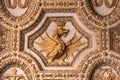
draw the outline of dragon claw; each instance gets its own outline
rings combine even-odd
[[[71,64],[69,62],[61,61],[61,65],[65,65],[64,66]]]
[[[54,62],[50,61],[49,62],[50,65],[54,65]]]

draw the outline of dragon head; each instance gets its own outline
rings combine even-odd
[[[63,36],[66,37],[68,32],[69,32],[69,30],[64,28],[58,28],[57,31],[59,35],[59,36]]]
[[[64,28],[64,27],[66,23],[62,21],[58,21],[60,22],[56,22],[56,23],[58,27],[57,28],[57,32],[59,36],[60,36],[64,35],[62,36],[66,37],[68,32],[69,32],[69,30]]]

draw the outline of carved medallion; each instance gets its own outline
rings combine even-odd
[[[31,0],[27,0],[23,1],[24,0],[17,0],[19,1],[15,0],[10,1],[12,0],[4,0],[6,7],[10,13],[12,15],[16,17],[18,17],[24,14],[28,8],[30,4]],[[18,13],[18,11],[19,11],[19,12]]]
[[[120,1],[118,0],[83,0],[85,1],[81,1],[79,2],[83,5],[81,6],[80,7],[78,11],[79,16],[80,14],[81,21],[82,19],[84,23],[85,22],[86,25],[90,25],[92,27],[94,26],[100,28],[109,27],[113,27],[119,24],[120,23],[119,19],[120,21],[120,19],[119,15],[120,17],[119,10],[120,12],[119,7],[119,5]]]
[[[39,76],[38,73],[40,69],[42,69],[41,67],[36,64],[35,59],[34,59],[28,55],[22,53],[18,54],[17,52],[17,54],[13,53],[8,53],[4,54],[4,55],[0,57],[0,62],[1,60],[0,65],[0,75],[1,73],[0,78],[2,80],[31,80],[40,79],[36,76]]]
[[[2,5],[0,9],[2,16],[4,20],[4,24],[9,25],[7,26],[13,27],[17,25],[18,26],[23,27],[23,24],[24,26],[33,21],[33,23],[35,19],[36,21],[36,16],[38,16],[41,12],[41,6],[40,8],[41,4],[41,1],[35,0],[2,0],[1,2],[0,0],[1,5]]]
[[[119,0],[90,0],[91,4],[92,7],[93,5],[94,11],[97,11],[95,12],[103,16],[108,15],[113,12],[113,11],[117,5],[118,1]],[[104,10],[101,9],[105,8],[104,9]]]
[[[120,61],[119,59],[120,57],[114,53],[108,54],[110,53],[105,52],[102,54],[101,53],[97,54],[99,53],[95,54],[95,53],[90,57],[89,58],[85,57],[87,58],[86,62],[85,62],[83,67],[80,73],[82,73],[81,79],[82,78],[86,80],[118,80],[120,79],[120,75],[119,70],[120,70],[120,66],[119,63],[120,65]]]
[[[93,79],[94,80],[119,80],[120,78],[119,76],[118,78],[118,75],[115,71],[115,70],[109,67],[102,67],[97,70],[96,71],[94,74]]]
[[[7,70],[3,75],[1,79],[4,80],[27,80],[25,77],[25,75],[23,71],[18,68],[11,68]]]

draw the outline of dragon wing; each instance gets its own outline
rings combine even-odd
[[[56,46],[57,44],[56,40],[55,42],[46,32],[46,36],[43,38],[41,35],[41,39],[39,43],[36,42],[36,44],[38,44],[42,52],[46,52],[46,55],[49,55],[50,51],[51,53]]]
[[[74,58],[73,54],[74,52],[79,50],[79,46],[86,44],[84,43],[86,42],[83,43],[80,41],[82,37],[78,38],[76,35],[76,33],[75,33],[72,39],[68,41],[69,42],[65,45],[67,45],[66,52],[68,56],[73,56]]]
[[[72,36],[72,40],[71,38],[66,45],[69,45],[73,43],[77,40],[78,40],[78,37],[76,36],[76,32],[73,37]]]

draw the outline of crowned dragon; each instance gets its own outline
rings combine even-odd
[[[57,22],[56,23],[58,27],[54,29],[52,35],[51,34],[51,38],[47,32],[45,32],[45,35],[47,36],[43,37],[41,35],[41,39],[40,42],[36,42],[36,44],[38,44],[41,50],[41,52],[45,52],[46,54],[46,59],[48,60],[49,64],[55,64],[54,60],[55,61],[57,59],[59,59],[60,60],[62,65],[65,65],[69,63],[67,62],[65,62],[65,60],[68,56],[73,55],[74,52],[80,48],[77,48],[81,45],[86,44],[84,43],[83,43],[79,40],[83,37],[78,38],[75,33],[74,35],[66,44],[61,38],[62,36],[66,37],[69,32],[69,29],[64,28],[65,24],[65,22],[61,21]]]

